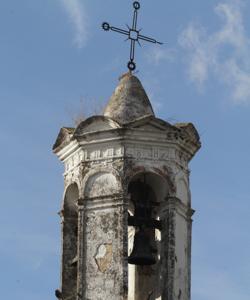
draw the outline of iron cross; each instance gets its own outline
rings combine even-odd
[[[113,31],[128,36],[127,40],[131,40],[130,55],[130,60],[127,65],[127,66],[130,71],[134,71],[136,69],[136,65],[134,61],[135,57],[135,47],[136,41],[140,46],[140,40],[146,41],[152,43],[159,44],[163,44],[154,39],[140,34],[141,30],[138,30],[137,27],[138,11],[140,8],[140,3],[136,0],[133,4],[134,9],[133,24],[131,29],[127,24],[128,30],[126,30],[111,26],[110,25],[109,23],[105,22],[102,24],[102,28],[106,31],[112,30]]]

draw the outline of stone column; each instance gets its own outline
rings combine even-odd
[[[78,202],[78,229],[79,227],[78,236],[78,268],[77,289],[77,300],[83,300],[84,298],[84,292],[86,284],[85,279],[84,273],[83,271],[85,268],[85,258],[84,260],[85,252],[84,247],[86,240],[85,242],[85,237],[83,229],[84,228],[85,220],[85,214],[84,199],[79,199]]]
[[[126,250],[125,235],[127,235],[127,227],[123,225],[125,220],[124,215],[125,208],[124,210],[123,196],[115,195],[112,197],[99,197],[86,199],[86,212],[85,221],[83,226],[84,244],[83,248],[85,252],[84,259],[85,268],[84,272],[86,277],[85,296],[81,299],[88,300],[102,300],[106,299],[113,300],[125,300],[127,295],[126,287],[127,275],[124,267],[125,265],[125,258],[124,254]]]

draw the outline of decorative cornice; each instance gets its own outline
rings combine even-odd
[[[188,161],[192,158],[199,149],[201,145],[197,131],[192,124],[178,124],[175,126],[160,122],[156,119],[149,119],[144,124],[142,119],[137,125],[136,123],[128,124],[128,126],[119,128],[118,125],[111,128],[89,132],[82,131],[78,128],[77,134],[65,133],[65,129],[60,133],[59,138],[60,142],[64,137],[67,139],[67,143],[61,142],[60,147],[58,146],[53,150],[59,158],[62,161],[75,151],[79,147],[84,148],[90,145],[98,145],[119,142],[130,142],[136,144],[144,144],[153,145],[161,147],[168,145],[172,147],[175,146],[188,155]],[[69,140],[71,135],[71,143]],[[93,117],[92,121],[96,119]],[[139,127],[132,127],[136,125]],[[158,125],[158,128],[155,126]]]
[[[123,206],[125,205],[124,201],[124,197],[120,194],[111,194],[113,195],[108,195],[96,197],[88,198],[84,198],[83,203],[84,201],[84,206],[85,210],[100,210],[114,208],[119,206]]]

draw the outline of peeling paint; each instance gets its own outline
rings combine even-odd
[[[110,266],[112,261],[112,244],[103,244],[99,246],[97,250],[97,254],[95,255],[95,259],[97,264],[100,271],[100,272],[104,273]]]
[[[63,299],[80,300],[190,300],[191,272],[191,241],[192,215],[188,164],[201,145],[197,131],[191,123],[172,125],[162,120],[155,118],[151,105],[139,80],[133,76],[127,75],[121,79],[120,85],[112,97],[105,111],[106,116],[95,116],[81,123],[76,130],[64,128],[60,132],[53,150],[65,166],[64,180],[65,184],[65,196],[61,213],[62,221],[62,263],[61,288]],[[128,189],[130,182],[146,175],[148,183],[154,192],[156,206],[151,210],[154,218],[161,221],[162,228],[151,232],[151,240],[155,244],[157,263],[149,267],[130,266],[127,262],[128,254],[133,247],[135,228],[128,230],[128,214],[130,195]],[[71,190],[72,185],[77,189]]]

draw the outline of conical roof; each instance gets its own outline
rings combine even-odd
[[[115,120],[121,124],[128,123],[142,117],[147,116],[154,116],[154,113],[151,104],[147,95],[141,83],[138,78],[130,73],[127,73],[121,77],[118,85],[110,99],[104,111],[104,116],[109,117]]]

